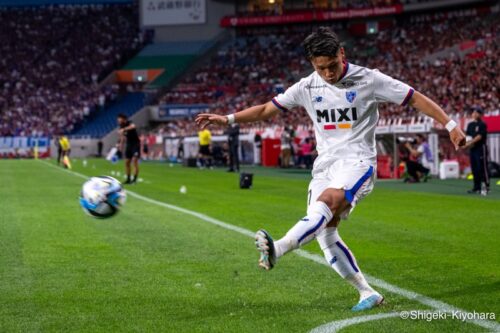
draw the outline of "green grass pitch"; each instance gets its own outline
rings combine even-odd
[[[352,313],[349,308],[357,302],[357,293],[326,266],[295,254],[282,258],[274,270],[265,273],[257,268],[258,254],[250,237],[208,222],[195,216],[146,201],[129,194],[125,208],[116,216],[107,220],[96,220],[84,214],[77,201],[83,179],[55,166],[53,161],[0,161],[0,322],[0,332],[306,332],[322,325],[361,316],[394,313],[405,310],[435,310],[421,302],[387,290],[379,289],[386,297],[386,305],[365,313]],[[488,321],[490,328],[454,319],[438,320],[405,320],[395,317],[369,321],[344,328],[341,332],[482,332],[499,328],[500,302],[500,187],[496,186],[488,198],[463,195],[470,186],[470,182],[431,180],[429,184],[408,184],[379,181],[373,193],[360,203],[348,221],[341,222],[340,233],[355,255],[361,268],[365,273],[391,284],[467,311],[495,313],[496,319]],[[126,188],[147,198],[187,209],[253,232],[264,226],[276,239],[304,215],[309,177],[306,172],[256,168],[246,169],[255,174],[253,189],[243,190],[238,189],[238,176],[221,170],[199,170],[159,163],[143,163],[141,176],[145,181]],[[74,171],[86,175],[110,175],[112,170],[123,172],[121,163],[114,165],[102,160],[90,160],[85,168],[81,161],[74,160]],[[315,241],[304,248],[310,253],[322,255]],[[182,185],[187,187],[186,195],[178,191]]]

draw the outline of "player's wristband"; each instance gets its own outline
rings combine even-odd
[[[450,132],[455,128],[457,127],[457,123],[453,120],[450,120],[445,126],[445,127],[448,131],[449,132]]]
[[[231,125],[235,123],[235,118],[234,114],[231,114],[226,116],[228,121],[228,125]]]

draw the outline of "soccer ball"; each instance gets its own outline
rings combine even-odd
[[[119,181],[114,178],[107,176],[101,176],[97,177],[93,177],[84,183],[79,200],[84,211],[89,215],[96,218],[109,218],[116,214],[126,200],[126,193]]]

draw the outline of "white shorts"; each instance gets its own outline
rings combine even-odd
[[[312,174],[313,178],[309,184],[308,195],[308,200],[307,204],[309,209],[311,203],[314,203],[323,191],[329,188],[340,189],[344,189],[346,200],[351,203],[351,208],[342,213],[341,218],[346,219],[360,200],[369,194],[373,190],[376,172],[376,165],[367,160],[338,160],[333,162],[330,166],[322,170],[313,170]]]

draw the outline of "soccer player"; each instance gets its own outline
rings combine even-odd
[[[227,116],[201,114],[196,117],[197,124],[203,128],[210,124],[227,125],[235,122],[246,123],[269,119],[281,111],[285,112],[300,105],[306,109],[314,125],[318,155],[314,164],[307,199],[307,214],[302,218],[280,239],[276,241],[263,229],[256,232],[256,244],[260,254],[259,265],[267,270],[272,269],[280,257],[316,238],[328,263],[339,275],[358,290],[360,296],[359,301],[351,310],[360,311],[373,308],[382,303],[384,297],[372,288],[365,279],[353,254],[340,236],[338,229],[341,219],[346,219],[360,201],[373,190],[376,171],[375,129],[378,119],[377,103],[390,102],[405,106],[409,105],[431,117],[447,128],[455,148],[465,145],[465,135],[437,104],[408,85],[379,72],[347,62],[344,49],[340,45],[337,35],[323,26],[306,38],[303,44],[306,56],[314,68],[314,72],[293,85],[266,104],[257,105]]]
[[[474,179],[474,185],[473,189],[467,192],[471,194],[479,193],[484,196],[488,194],[489,190],[488,160],[487,147],[487,127],[484,121],[482,121],[482,109],[478,108],[473,110],[472,115],[473,120],[468,124],[466,132],[467,136],[471,137],[471,140],[467,142],[464,148],[470,148],[470,163]]]
[[[205,128],[198,132],[199,144],[199,162],[200,168],[206,167],[210,167],[211,169],[212,165],[211,160],[212,160],[210,148],[212,138],[211,133],[208,129]]]
[[[69,140],[66,136],[62,135],[59,137],[58,144],[58,156],[57,163],[60,164],[60,160],[62,159],[64,168],[71,168],[71,163],[70,165],[69,157],[71,150],[71,145]]]
[[[131,184],[136,183],[138,177],[139,171],[138,161],[140,157],[140,151],[141,149],[140,140],[135,124],[132,123],[125,114],[119,114],[117,118],[118,124],[120,128],[118,130],[120,137],[121,142],[120,146],[120,150],[122,150],[125,144],[125,169],[127,177],[125,184]],[[131,179],[131,162],[134,167],[134,175],[133,179]]]

